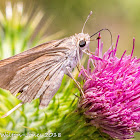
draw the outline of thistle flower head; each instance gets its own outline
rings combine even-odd
[[[80,107],[84,109],[84,113],[86,117],[90,119],[90,123],[100,128],[104,132],[108,134],[113,138],[126,139],[132,138],[134,136],[134,132],[140,131],[140,59],[135,58],[132,57],[134,49],[135,39],[133,39],[133,47],[131,55],[126,55],[126,50],[123,54],[121,58],[117,58],[116,55],[117,47],[119,36],[118,37],[116,47],[112,49],[110,48],[106,53],[102,54],[103,43],[101,43],[101,40],[98,40],[98,46],[96,50],[95,55],[92,55],[89,59],[87,69],[81,70],[80,74],[84,75],[85,82],[83,86],[85,97],[80,102]],[[90,62],[94,65],[94,71],[91,71]]]

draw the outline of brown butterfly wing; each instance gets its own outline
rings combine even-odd
[[[42,86],[46,86],[47,84],[47,87],[44,91],[42,95],[41,93],[40,100],[40,108],[43,108],[48,105],[50,101],[59,88],[61,84],[62,79],[64,75],[64,71],[61,70],[61,66],[60,65],[55,68],[54,69],[53,73],[52,71],[53,76],[47,77],[47,80],[43,83],[44,85]]]
[[[0,79],[4,79],[2,80],[0,80],[0,87],[8,90],[9,88],[9,82],[11,82],[11,81],[16,74],[16,73],[20,68],[20,67],[25,65],[26,63],[26,65],[30,62],[34,61],[35,60],[41,56],[44,55],[47,50],[53,48],[53,46],[54,46],[62,42],[62,40],[58,41],[53,41],[46,43],[40,45],[28,50],[24,52],[11,57],[0,61]]]
[[[64,62],[65,58],[65,52],[69,49],[64,46],[65,39],[61,40],[55,41],[53,41],[43,44],[31,49],[19,54],[4,60],[0,60],[0,79],[4,79],[0,81],[0,87],[9,90],[15,96],[18,92],[22,93],[16,98],[21,99],[23,103],[32,101],[34,99],[40,97],[40,96],[48,91],[48,93],[53,93],[47,97],[49,101],[52,95],[53,96],[59,87],[64,74],[61,70],[63,62]],[[54,80],[58,78],[58,83]]]

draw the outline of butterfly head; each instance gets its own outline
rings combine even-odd
[[[90,36],[88,34],[81,33],[74,35],[76,36],[77,44],[77,45],[80,49],[81,50],[82,50],[88,47],[90,42]]]

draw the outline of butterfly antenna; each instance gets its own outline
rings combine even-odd
[[[13,108],[1,117],[1,118],[5,118],[6,117],[16,110],[21,106],[24,104],[22,102],[20,103]]]
[[[82,30],[82,34],[83,32],[83,31],[88,20],[92,14],[92,11],[91,11],[88,16],[84,24]]]
[[[92,35],[91,34],[90,38],[94,36],[100,32],[104,30],[106,30],[110,33],[111,39],[111,46],[112,44],[112,34],[110,30],[106,28],[105,28],[103,29],[102,29],[98,31]]]

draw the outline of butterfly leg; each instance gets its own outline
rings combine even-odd
[[[83,97],[85,97],[84,93],[80,85],[73,76],[70,70],[71,69],[67,67],[66,70],[67,68],[67,75],[71,78],[73,79],[81,93],[82,93]]]
[[[5,118],[6,117],[16,110],[21,106],[24,104],[22,102],[20,103],[13,108],[1,117],[1,118]]]

